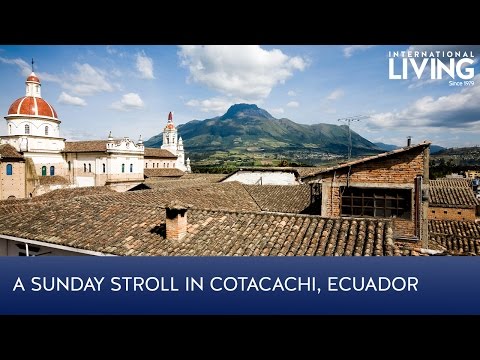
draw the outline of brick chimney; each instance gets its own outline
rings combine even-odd
[[[186,236],[187,230],[187,217],[188,209],[192,206],[187,204],[183,204],[177,201],[174,201],[166,205],[166,237],[168,240],[172,240],[176,241],[181,240]]]

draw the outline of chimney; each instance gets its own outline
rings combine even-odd
[[[407,147],[410,147],[411,145],[411,136],[408,136],[407,139]]]
[[[188,209],[192,206],[187,204],[182,204],[177,201],[173,201],[166,206],[166,239],[176,241],[182,240],[186,236],[187,232],[187,217]]]

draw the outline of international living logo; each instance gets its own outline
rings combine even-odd
[[[449,86],[474,86],[474,82],[475,70],[473,66],[475,62],[474,51],[410,51],[406,51],[388,51],[389,65],[389,79],[394,80],[406,80],[410,78],[438,80],[450,77]]]

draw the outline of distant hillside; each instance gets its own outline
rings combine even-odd
[[[376,146],[385,151],[391,151],[399,148],[399,147],[395,145],[387,144],[381,142],[378,142],[374,143]],[[437,153],[445,149],[445,148],[435,145],[432,144],[430,147],[430,153],[433,154]]]
[[[312,125],[298,124],[286,118],[276,119],[265,110],[253,104],[237,104],[230,107],[224,115],[209,119],[201,120],[194,120],[178,126],[178,130],[184,141],[185,148],[189,155],[195,154],[210,155],[218,152],[232,154],[256,153],[267,154],[274,156],[284,155],[291,158],[308,158],[314,154],[331,154],[345,156],[348,151],[348,126],[321,123]],[[379,153],[380,149],[375,145],[352,130],[352,156]],[[154,147],[160,147],[162,143],[162,134],[158,134],[145,142],[145,146]]]

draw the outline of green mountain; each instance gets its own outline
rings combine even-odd
[[[316,157],[311,154],[336,155],[345,156],[348,152],[348,127],[344,125],[336,125],[320,123],[311,125],[299,124],[285,118],[277,119],[266,111],[253,104],[234,104],[224,115],[204,120],[194,120],[178,126],[178,131],[184,141],[186,151],[190,157],[200,154],[204,157],[217,153],[238,154],[260,154],[285,157],[291,159],[303,160]],[[378,153],[382,151],[374,144],[352,131],[352,156]],[[158,134],[145,142],[145,146],[152,147],[160,147],[162,143],[162,134]]]

